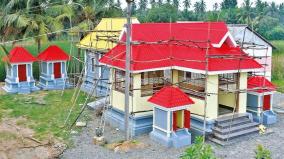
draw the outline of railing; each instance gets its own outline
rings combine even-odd
[[[199,79],[186,79],[178,84],[181,89],[187,94],[191,96],[203,99],[205,98],[205,79],[201,79],[203,78]]]
[[[155,78],[151,78],[141,79],[141,94],[142,98],[144,96],[150,96],[154,94],[158,91],[163,87],[164,87],[165,83],[164,85],[164,79],[161,77],[153,77]]]

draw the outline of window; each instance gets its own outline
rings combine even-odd
[[[226,74],[220,74],[219,77],[219,87],[223,90],[235,90],[237,87],[238,77],[238,73],[228,73]]]
[[[141,92],[141,96],[148,96],[152,95],[159,90],[164,86],[164,71],[153,71],[149,72],[143,72],[141,75],[141,88],[142,88]]]
[[[229,73],[225,74],[220,74],[219,77],[219,81],[220,85],[226,84],[229,83],[236,83],[237,81],[237,73]]]
[[[96,63],[96,59],[95,58],[91,58],[91,68],[92,72],[95,72]]]
[[[204,98],[205,93],[205,76],[204,74],[188,72],[180,71],[178,73],[178,83],[180,88],[183,89],[184,92],[192,96],[198,97],[200,98]]]
[[[115,89],[116,91],[120,91],[120,92],[124,93],[125,89],[125,71],[120,70],[116,69],[115,70],[115,85],[114,83]],[[130,93],[132,93],[132,79],[133,79],[131,75],[130,77]]]

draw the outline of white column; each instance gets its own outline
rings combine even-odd
[[[273,94],[271,94],[270,103],[270,109],[272,112],[273,108]]]
[[[16,82],[19,83],[19,78],[18,65],[16,64],[17,65],[13,65],[15,66],[17,71],[15,72],[17,73],[16,78]]]
[[[258,103],[257,108],[258,106],[257,111],[257,115],[260,116],[261,114],[261,108],[262,110],[261,106],[262,107],[260,103],[261,103],[261,101],[262,97],[258,95],[256,95],[258,99]]]
[[[55,63],[51,62],[51,79],[54,79],[54,64]]]
[[[30,82],[30,80],[32,73],[32,64],[26,64],[26,70],[27,82]],[[29,70],[28,70],[30,65],[31,69],[30,68],[31,73],[30,71],[31,75],[28,74]]]
[[[154,129],[152,129],[154,132],[155,126],[155,106],[153,109],[153,124],[152,128]]]
[[[170,125],[171,127],[170,123],[171,125],[170,120],[170,115],[171,111],[167,111],[167,137],[170,137],[170,131],[171,133]]]

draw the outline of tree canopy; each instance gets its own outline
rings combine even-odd
[[[119,17],[127,15],[125,9],[121,8],[121,0],[49,0],[2,0],[0,3],[0,23],[1,41],[6,41],[33,36],[38,45],[39,50],[42,41],[46,41],[53,37],[63,34],[56,31],[60,30],[72,28],[69,34],[84,34],[88,30],[93,29],[102,17]],[[252,28],[268,39],[284,39],[284,2],[278,5],[274,2],[270,3],[260,0],[245,0],[238,6],[237,0],[223,0],[220,4],[216,3],[212,6],[207,6],[206,1],[202,0],[195,1],[194,3],[190,0],[135,0],[132,6],[132,16],[137,16],[140,22],[165,22],[188,21],[225,21],[226,23],[241,24],[247,24]],[[208,8],[214,8],[209,11]],[[51,34],[46,33],[56,32]]]

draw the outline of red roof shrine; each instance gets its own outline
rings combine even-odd
[[[37,59],[24,48],[22,47],[16,47],[14,48],[10,51],[9,55],[5,56],[2,60],[5,62],[14,63],[27,63],[36,61]]]
[[[185,94],[182,90],[177,87],[169,86],[165,86],[167,87],[164,87],[159,91],[152,96],[148,101],[157,105],[160,106],[167,108],[171,108],[188,105],[190,104],[194,104],[194,101],[190,98],[189,98],[187,94]]]
[[[190,72],[205,73],[206,67],[206,54],[210,56],[208,59],[208,66],[209,74],[213,74],[217,71],[235,71],[237,70],[249,72],[263,67],[260,64],[243,52],[241,48],[237,47],[229,32],[225,23],[223,22],[191,22],[187,23],[155,23],[133,24],[132,27],[132,39],[133,43],[131,46],[132,53],[131,60],[131,72],[138,72],[151,71],[159,69],[174,69],[190,71]],[[126,47],[124,43],[120,43],[101,58],[100,62],[107,65],[121,69],[125,69],[125,55]],[[125,41],[125,33],[122,38],[122,41]]]
[[[38,55],[38,59],[41,61],[66,61],[70,59],[70,56],[62,50],[62,49],[55,45],[52,45],[50,46]]]
[[[262,76],[251,76],[253,77],[249,77],[248,82],[248,89],[254,89],[256,90],[252,90],[252,91],[260,93],[274,91],[276,90],[276,86],[264,77]]]

